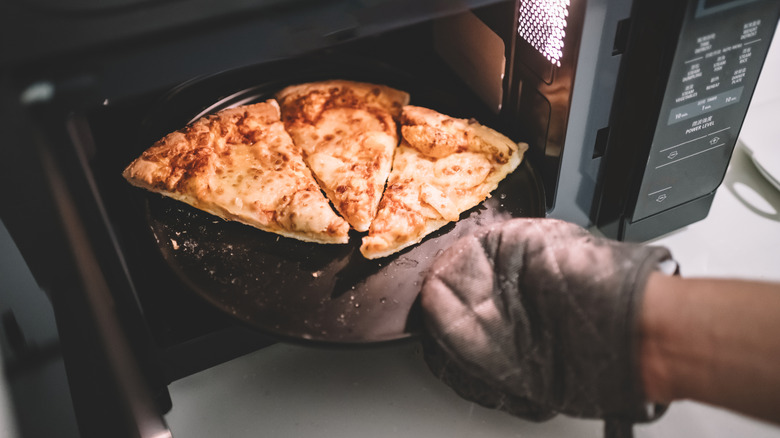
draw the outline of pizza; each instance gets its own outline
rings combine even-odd
[[[375,215],[391,168],[393,155],[399,142],[397,126],[394,119],[400,115],[402,107],[408,103],[409,95],[405,92],[382,85],[342,80],[327,80],[294,85],[282,89],[275,96],[281,106],[282,118],[286,128],[296,145],[303,150],[305,160],[323,190],[341,216],[356,230],[362,232],[367,231]]]
[[[349,224],[334,212],[303,159],[302,151],[290,138],[281,120],[280,107],[274,99],[263,102],[224,110],[197,120],[181,130],[168,134],[145,151],[124,170],[123,175],[131,184],[175,199],[227,220],[237,221],[262,230],[305,241],[323,243],[348,243]]]
[[[516,143],[496,131],[473,120],[454,118],[423,107],[407,105],[403,108],[400,120],[402,140],[395,154],[391,173],[377,212],[367,235],[363,238],[360,251],[366,258],[373,259],[387,256],[419,242],[426,236],[450,222],[458,220],[461,214],[485,200],[504,178],[518,167],[528,146],[524,143]]]
[[[386,86],[352,81],[332,80],[288,86],[265,102],[229,108],[201,118],[157,141],[126,168],[122,175],[134,185],[186,203],[211,214],[283,236],[316,243],[348,243],[350,228],[364,233],[359,251],[369,260],[388,256],[415,244],[489,197],[501,181],[518,167],[528,146],[517,142],[474,120],[455,118],[424,107],[408,105],[409,94]]]

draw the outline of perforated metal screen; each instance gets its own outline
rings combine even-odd
[[[564,40],[570,3],[570,0],[522,0],[519,7],[518,32],[523,39],[530,44],[553,64],[559,66],[563,53]]]

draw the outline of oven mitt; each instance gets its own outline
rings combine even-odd
[[[460,240],[436,259],[423,284],[421,300],[428,333],[424,345],[426,362],[435,375],[468,400],[527,419],[541,421],[560,413],[578,417],[607,419],[607,435],[630,435],[630,424],[653,420],[663,413],[665,407],[648,404],[644,397],[638,361],[638,317],[647,276],[664,261],[672,261],[668,249],[619,242],[593,236],[580,226],[553,219],[514,219]]]

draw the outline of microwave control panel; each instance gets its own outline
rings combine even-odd
[[[699,0],[691,9],[682,28],[648,158],[631,221],[635,222],[713,192],[722,182],[780,15],[780,1],[721,0]]]

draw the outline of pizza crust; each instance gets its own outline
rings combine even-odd
[[[167,135],[152,146],[126,168],[122,175],[133,185],[170,197],[227,220],[237,221],[270,232],[305,241],[321,243],[348,243],[349,225],[333,212],[303,160],[302,152],[291,140],[280,119],[279,105],[273,99],[262,103],[223,110],[214,115],[203,117],[185,128]]]

